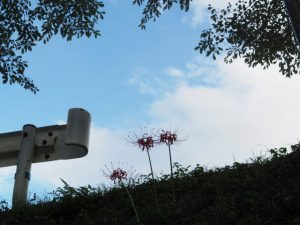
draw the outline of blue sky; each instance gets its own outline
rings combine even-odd
[[[30,53],[25,56],[29,63],[27,73],[35,82],[41,90],[36,96],[17,87],[1,87],[1,94],[11,103],[6,108],[11,116],[12,111],[17,112],[13,118],[22,120],[16,122],[14,129],[18,129],[20,122],[25,123],[35,117],[34,124],[47,124],[54,119],[64,118],[66,110],[71,107],[79,105],[88,109],[93,115],[94,120],[101,125],[112,126],[121,122],[128,117],[132,117],[132,112],[140,117],[139,110],[149,103],[153,96],[139,95],[138,91],[128,81],[141,67],[145,72],[146,79],[151,79],[152,75],[161,77],[162,71],[168,65],[184,66],[185,60],[198,54],[193,49],[197,43],[200,30],[192,29],[182,23],[182,18],[185,14],[176,9],[169,12],[154,24],[150,23],[145,32],[137,28],[141,17],[141,8],[132,6],[131,1],[117,1],[113,3],[107,3],[105,19],[99,22],[98,26],[103,36],[97,39],[89,38],[75,39],[70,43],[58,37],[53,39],[46,45],[41,44]],[[22,117],[18,119],[18,107],[28,110]],[[31,110],[35,107],[42,108],[43,114],[38,110]],[[4,116],[4,121],[8,122]],[[7,130],[6,126],[3,131]]]
[[[298,131],[300,115],[299,78],[286,79],[279,74],[276,66],[267,70],[248,68],[240,59],[230,65],[224,64],[221,58],[214,61],[201,55],[193,49],[198,44],[200,31],[208,26],[206,11],[208,0],[195,0],[189,12],[185,13],[176,9],[164,13],[156,23],[149,23],[145,31],[138,29],[142,9],[132,6],[131,1],[116,0],[105,3],[106,12],[105,19],[98,24],[102,36],[97,39],[74,39],[71,43],[56,37],[46,45],[39,45],[24,57],[30,62],[27,73],[41,90],[35,95],[17,86],[1,85],[0,92],[3,100],[0,121],[0,133],[22,129],[23,124],[31,123],[39,127],[54,124],[66,120],[68,108],[80,107],[89,111],[92,116],[92,124],[89,155],[81,159],[37,164],[33,165],[29,192],[42,194],[62,185],[60,177],[75,186],[91,184],[95,185],[106,182],[100,170],[107,164],[121,162],[134,167],[138,173],[149,173],[146,155],[135,147],[127,143],[125,139],[128,133],[138,130],[139,126],[169,129],[179,129],[179,135],[186,140],[173,147],[174,160],[186,166],[198,163],[211,167],[230,164],[235,160],[242,162],[273,147],[287,146],[297,143],[300,136]],[[0,168],[0,198],[11,199],[15,167]],[[151,152],[155,173],[168,172],[168,157],[166,148],[160,147]],[[227,1],[215,0],[212,3],[223,7]]]

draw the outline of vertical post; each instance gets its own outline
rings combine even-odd
[[[21,145],[19,150],[15,180],[13,194],[13,198],[12,202],[13,204],[13,208],[17,207],[21,207],[26,205],[27,196],[30,177],[31,166],[32,162],[32,158],[35,145],[36,133],[36,128],[34,125],[28,124],[23,126]]]
[[[293,29],[296,39],[299,48],[300,42],[300,1],[298,0],[284,0],[284,4],[285,4],[288,15],[293,28]]]

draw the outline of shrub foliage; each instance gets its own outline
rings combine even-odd
[[[183,167],[178,163],[174,163],[174,183],[176,195],[176,208],[173,207],[170,175],[166,174],[157,178],[157,187],[160,204],[160,213],[157,212],[151,187],[151,176],[143,176],[128,183],[126,188],[129,189],[136,206],[142,224],[149,225],[165,224],[184,225],[230,225],[234,224],[241,225],[271,225],[300,224],[300,218],[300,144],[291,146],[292,152],[287,154],[287,148],[274,149],[270,150],[271,156],[267,157],[259,156],[245,163],[236,162],[232,165],[213,169],[206,169],[199,165],[192,169]],[[19,224],[34,225],[55,225],[80,224],[90,225],[94,224],[101,225],[129,225],[136,224],[136,219],[124,186],[106,187],[100,187],[94,188],[90,186],[75,188],[64,182],[64,186],[54,191],[52,201],[40,201],[26,208],[14,210],[8,210],[4,203],[0,215],[0,225],[15,225]]]

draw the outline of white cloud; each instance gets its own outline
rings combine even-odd
[[[128,81],[129,84],[137,87],[140,93],[144,95],[145,94],[151,95],[155,95],[157,92],[155,88],[154,88],[152,84],[154,82],[149,82],[154,79],[152,77],[145,68],[139,67],[138,67],[134,69],[133,74],[129,80]]]
[[[218,77],[223,74],[218,87],[212,87],[200,85],[194,87],[183,82],[175,91],[168,94],[163,98],[153,103],[150,108],[150,116],[156,124],[163,124],[180,123],[189,134],[188,140],[180,145],[179,151],[175,151],[178,159],[185,164],[194,164],[198,163],[212,165],[222,165],[233,162],[233,153],[238,161],[243,161],[252,156],[252,151],[257,154],[261,151],[265,152],[268,148],[284,146],[297,143],[300,134],[298,121],[300,121],[300,88],[300,77],[288,79],[277,73],[278,68],[272,68],[265,70],[258,68],[249,68],[243,62],[239,61],[234,64],[227,65],[220,61],[216,65],[218,69],[209,75]]]
[[[174,66],[169,66],[163,69],[159,69],[155,72],[146,69],[141,67],[134,68],[131,76],[129,80],[128,79],[128,84],[133,86],[137,88],[138,92],[142,95],[148,95],[156,97],[159,96],[164,96],[166,92],[172,91],[184,83],[188,84],[192,86],[200,85],[205,86],[214,86],[219,85],[222,75],[216,71],[215,63],[212,62],[209,58],[200,56],[196,58],[185,64],[185,68],[178,68]]]
[[[63,125],[67,123],[65,120],[57,120],[59,121],[54,121],[55,124],[59,125]]]
[[[183,72],[180,70],[174,67],[169,67],[165,69],[166,74],[172,77],[179,78],[183,77]]]
[[[15,171],[15,167],[9,167],[7,168],[1,168],[0,173],[0,199],[4,198],[5,199],[12,192],[13,184],[13,179]]]
[[[200,56],[191,61],[187,63],[186,64],[184,69],[180,69],[176,67],[172,66],[168,67],[164,70],[165,74],[176,79],[174,83],[173,81],[172,88],[182,85],[182,83],[188,84],[193,86],[197,85],[208,86],[214,86],[219,85],[222,75],[217,71],[215,63],[206,57]]]

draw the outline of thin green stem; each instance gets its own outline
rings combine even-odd
[[[150,156],[149,149],[147,149],[147,153],[150,166],[152,178],[153,187],[155,195],[155,199],[156,205],[158,212],[160,212],[159,207],[160,209],[159,204],[157,191],[154,175],[152,165]]]
[[[175,209],[176,203],[175,192],[174,181],[173,170],[173,166],[171,152],[171,146],[172,145],[168,144],[169,154],[170,163],[171,175],[172,190],[173,206]]]
[[[130,199],[131,203],[132,206],[136,216],[137,222],[138,225],[142,224],[140,222],[140,221],[136,208],[134,202],[130,193],[127,187],[123,184],[124,187]]]
[[[154,182],[154,176],[153,169],[150,156],[149,150],[147,148],[147,153],[150,166],[152,179]]]

